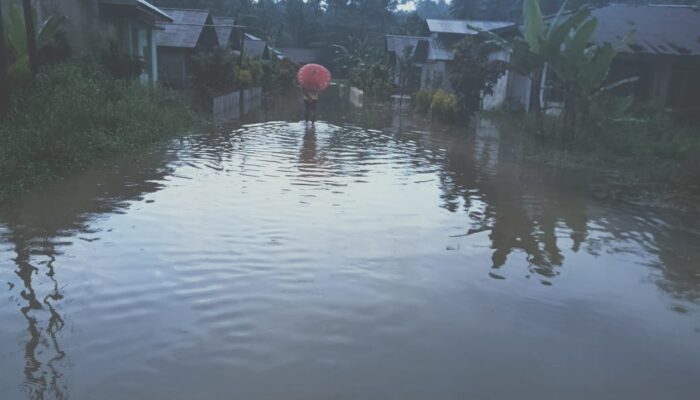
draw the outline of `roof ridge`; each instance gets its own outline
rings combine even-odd
[[[210,10],[206,9],[202,9],[184,8],[175,8],[161,7],[162,10],[168,10],[185,11],[189,11],[206,12],[210,14],[211,14]]]
[[[414,38],[423,39],[427,39],[431,37],[427,36],[420,36],[404,35],[386,34],[385,36],[397,37]]]
[[[433,21],[459,22],[477,22],[498,23],[504,23],[515,24],[515,22],[503,20],[495,20],[473,19],[454,19],[434,18],[427,18],[426,21],[430,20]]]

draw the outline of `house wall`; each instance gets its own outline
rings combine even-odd
[[[509,71],[508,71],[500,77],[493,89],[493,94],[484,96],[482,102],[483,109],[490,110],[503,106],[507,99],[508,93]],[[504,50],[501,50],[490,53],[488,57],[489,61],[502,61],[507,62],[510,58],[510,53]]]
[[[182,86],[185,84],[187,76],[187,68],[186,64],[187,60],[187,51],[184,49],[164,47],[158,47],[157,57],[158,61],[158,72],[161,82],[175,86]]]
[[[421,88],[427,90],[434,90],[441,89],[449,93],[454,92],[449,81],[448,68],[447,62],[443,61],[436,61],[424,64],[421,73]]]
[[[44,20],[51,15],[63,15],[68,18],[67,34],[73,55],[80,55],[94,51],[104,40],[104,30],[100,29],[100,23],[98,11],[99,6],[97,0],[35,0],[34,5],[37,11],[37,18],[41,20],[36,22],[37,27]]]

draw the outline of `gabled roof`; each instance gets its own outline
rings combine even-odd
[[[264,56],[267,45],[265,41],[260,40],[256,40],[244,39],[244,52],[245,56],[252,58],[261,58]]]
[[[675,56],[700,55],[700,8],[688,6],[670,6],[658,5],[645,6],[612,4],[591,11],[591,15],[598,19],[598,26],[593,36],[594,43],[610,43],[619,51],[625,53],[670,55]]]
[[[394,53],[397,58],[401,59],[405,56],[406,48],[411,48],[411,55],[417,62],[423,62],[427,59],[429,50],[429,38],[427,37],[408,36],[390,35],[386,35],[387,52]]]
[[[163,9],[174,19],[173,23],[161,25],[165,29],[157,34],[157,46],[184,48],[194,48],[196,47],[205,25],[209,17],[209,11],[198,9]]]
[[[140,11],[148,14],[159,22],[172,22],[171,16],[164,12],[164,11],[145,0],[100,0],[100,4],[107,4],[119,6],[132,6],[136,8]]]
[[[428,30],[432,33],[443,33],[454,34],[471,35],[478,34],[478,31],[470,28],[470,26],[483,30],[490,31],[515,26],[515,24],[511,22],[491,21],[469,20],[453,20],[427,19]]]
[[[219,43],[219,44],[223,46],[228,44],[230,40],[235,20],[233,17],[220,17],[212,16],[212,18]]]
[[[292,61],[298,64],[306,64],[316,62],[320,57],[320,53],[317,49],[307,48],[278,48],[281,53]]]
[[[246,40],[247,39],[254,40],[258,41],[263,39],[248,33],[245,33]]]

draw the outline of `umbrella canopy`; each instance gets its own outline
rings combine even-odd
[[[331,73],[323,66],[316,64],[307,64],[300,69],[297,75],[297,82],[303,89],[317,92],[325,90],[330,85],[331,79]]]

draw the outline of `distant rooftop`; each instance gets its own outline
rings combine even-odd
[[[591,10],[591,15],[597,18],[599,23],[593,37],[596,43],[610,42],[618,51],[625,53],[646,54],[655,54],[677,56],[700,55],[700,8],[688,6],[637,5],[613,4]]]
[[[259,40],[252,40],[246,38],[244,41],[244,54],[251,58],[261,58],[264,56],[267,45],[265,41]]]
[[[319,50],[311,48],[278,48],[281,53],[292,61],[298,64],[306,64],[315,62],[319,60],[320,54]]]
[[[161,22],[171,22],[172,18],[166,13],[164,11],[145,0],[100,0],[100,3],[105,4],[111,4],[121,6],[134,6],[152,15]]]
[[[473,35],[479,33],[478,30],[471,29],[469,26],[488,31],[510,27],[516,26],[513,22],[492,21],[468,20],[453,20],[431,19],[427,19],[428,30],[432,33],[443,33],[454,34]]]
[[[165,29],[157,34],[157,46],[184,48],[196,48],[200,36],[209,16],[209,11],[202,9],[173,9],[167,8],[163,10],[173,18],[173,23],[161,25]]]
[[[215,26],[215,29],[220,46],[227,45],[229,42],[235,21],[234,17],[212,17],[213,22]]]

